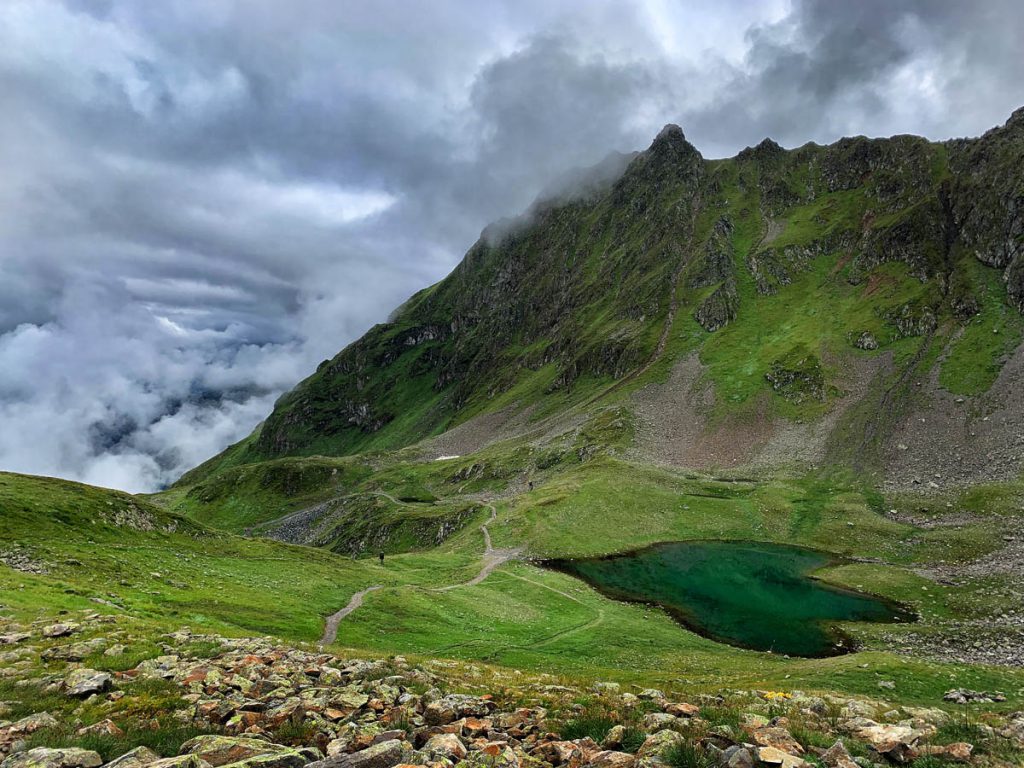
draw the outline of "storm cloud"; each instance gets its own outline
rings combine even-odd
[[[5,0],[0,12],[0,469],[57,475],[135,491],[156,489],[251,430],[280,394],[417,290],[447,274],[489,221],[516,214],[570,169],[597,163],[613,151],[641,150],[666,122],[678,122],[706,157],[726,156],[769,135],[787,147],[852,134],[920,133],[936,139],[981,133],[1024,103],[1023,6],[1010,0],[967,4],[951,0],[688,3],[647,1],[433,3],[230,0]]]

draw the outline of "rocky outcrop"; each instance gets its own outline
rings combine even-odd
[[[827,392],[824,373],[819,358],[807,349],[798,347],[792,350],[783,358],[774,361],[765,377],[774,391],[790,401],[798,404],[809,400],[824,401],[827,397]]]
[[[694,318],[706,331],[711,332],[717,331],[736,318],[739,310],[739,297],[735,285],[732,281],[727,281],[720,286],[701,303],[694,314]]]

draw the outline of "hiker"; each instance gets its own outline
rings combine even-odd
[[[381,565],[383,565],[385,557],[385,553],[381,552],[379,554],[379,561]]]

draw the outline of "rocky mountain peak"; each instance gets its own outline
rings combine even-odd
[[[1014,111],[1010,116],[1004,125],[1005,128],[1020,129],[1024,129],[1024,105]]]
[[[650,155],[658,157],[670,157],[685,158],[700,157],[700,153],[686,138],[682,129],[677,124],[667,124],[656,136],[648,151]]]

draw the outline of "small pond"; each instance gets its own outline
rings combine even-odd
[[[804,657],[824,657],[853,651],[850,640],[835,628],[836,622],[911,622],[915,617],[900,605],[875,596],[831,586],[809,576],[813,571],[840,560],[831,554],[803,548],[767,543],[712,541],[661,543],[644,549],[601,558],[549,560],[547,566],[580,578],[607,596],[621,600],[657,604],[685,626],[706,637],[740,647]]]

